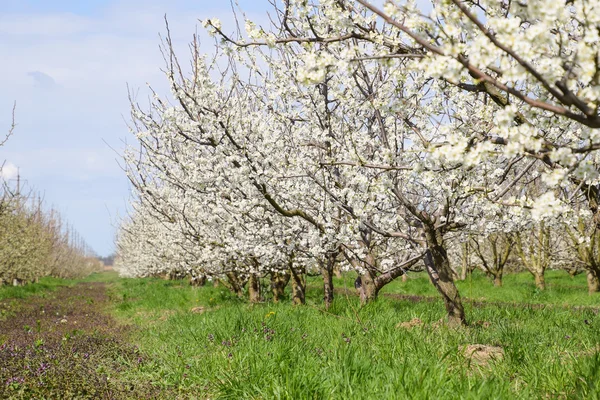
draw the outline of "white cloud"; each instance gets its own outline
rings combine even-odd
[[[19,168],[12,163],[8,162],[7,162],[3,164],[5,165],[0,166],[0,178],[3,180],[12,180],[17,178],[19,174]]]

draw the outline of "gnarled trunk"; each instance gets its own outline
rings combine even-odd
[[[370,238],[364,230],[363,233],[363,239],[362,244],[367,254],[366,255],[363,263],[359,263],[356,259],[350,261],[358,270],[362,270],[362,272],[356,280],[355,283],[355,287],[360,297],[361,305],[364,305],[376,299],[378,294],[379,290],[383,285],[378,285],[376,279],[378,279],[374,270],[376,266],[376,259],[372,253],[372,249],[369,248]]]
[[[425,266],[431,281],[438,291],[442,296],[448,316],[448,323],[451,325],[466,325],[466,321],[465,314],[460,295],[452,277],[452,271],[446,249],[444,248],[442,238],[437,236],[435,231],[429,228],[426,232],[427,248],[424,259]]]
[[[249,276],[248,285],[249,301],[252,303],[258,303],[261,301],[260,288],[260,281],[259,277],[255,274],[252,274]]]
[[[321,268],[321,272],[323,279],[323,288],[324,286],[323,298],[326,309],[329,309],[333,301],[334,297],[333,289],[332,272],[327,267]]]
[[[600,270],[594,268],[590,268],[585,272],[587,272],[587,276],[588,292],[590,295],[596,293],[600,292]]]
[[[400,265],[383,273],[378,276],[368,270],[357,278],[355,282],[355,286],[360,296],[362,305],[364,305],[371,301],[376,299],[380,290],[386,285],[396,279],[397,277],[402,276],[404,281],[406,281],[405,268],[409,268],[421,259],[420,255],[416,257],[403,261]],[[371,258],[370,262],[374,262]]]
[[[502,280],[503,278],[504,264],[501,266],[497,267],[494,276],[494,286],[498,287],[502,287],[503,286],[503,282]]]
[[[545,284],[545,280],[544,271],[542,270],[540,271],[533,271],[532,273],[534,277],[534,282],[537,289],[541,290],[545,290],[546,286]]]
[[[529,243],[523,243],[519,232],[515,236],[515,247],[524,265],[530,272],[533,275],[536,288],[540,290],[545,290],[545,271],[550,264],[550,231],[542,221],[538,229],[529,233]]]
[[[502,279],[502,275],[503,274],[499,273],[495,275],[494,280],[494,286],[499,287],[501,287],[503,284]]]
[[[207,278],[206,279],[206,275],[200,275],[198,276],[194,276],[190,278],[190,285],[196,287],[198,287],[205,286]]]
[[[362,306],[376,299],[379,291],[375,279],[369,271],[365,271],[365,273],[359,276],[355,282],[355,287],[359,294]]]
[[[290,268],[291,281],[292,289],[292,301],[294,305],[305,304],[305,279],[303,271],[298,269]]]
[[[403,281],[406,281],[405,270],[420,261],[421,255],[413,258],[405,260],[399,265],[379,275],[375,272],[376,268],[371,269],[375,265],[375,259],[372,253],[368,252],[366,259],[366,265],[362,266],[358,260],[354,258],[346,256],[349,262],[358,270],[365,271],[356,278],[354,285],[360,297],[362,306],[377,298],[379,291],[386,285],[394,280],[399,276],[403,276]]]
[[[172,271],[170,271],[167,275],[166,280],[175,280],[177,279],[177,275],[176,272]]]
[[[328,254],[326,260],[326,262],[321,264],[321,274],[323,278],[324,290],[324,295],[323,297],[326,309],[329,309],[333,301],[334,297],[333,274],[337,254]]]
[[[286,272],[271,272],[271,287],[273,295],[273,301],[278,302],[282,299],[284,295],[285,289],[290,279],[290,274]]]
[[[474,253],[479,259],[481,263],[481,267],[488,277],[492,278],[494,286],[498,287],[502,286],[502,281],[504,268],[508,260],[513,248],[513,237],[507,234],[496,233],[488,236],[482,239],[471,237],[469,243],[473,243],[473,249]],[[518,238],[519,244],[516,246],[520,246],[518,251],[522,259],[526,258],[520,238]],[[480,246],[482,243],[485,247]],[[487,247],[487,251],[483,250]]]
[[[227,272],[226,275],[229,285],[230,290],[236,294],[237,296],[242,297],[243,295],[243,286],[238,276],[233,272]]]
[[[600,233],[596,228],[590,234],[583,218],[579,218],[578,224],[576,226],[576,230],[567,225],[567,231],[573,245],[577,251],[578,260],[583,264],[583,268],[586,273],[589,294],[600,292],[600,265],[598,261],[600,257]],[[567,272],[573,277],[582,271],[575,264],[566,268]],[[586,237],[590,240],[580,240],[581,237]]]

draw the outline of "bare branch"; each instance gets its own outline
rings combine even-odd
[[[16,109],[16,101],[13,106],[12,113],[12,120],[11,125],[7,134],[1,142],[0,140],[0,147],[4,145],[9,139],[13,134],[16,127],[15,117]]]

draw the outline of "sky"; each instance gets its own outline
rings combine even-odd
[[[221,18],[224,27],[233,26],[229,1],[199,0],[0,0],[0,132],[0,138],[10,128],[12,107],[16,101],[16,128],[13,136],[0,150],[0,165],[4,165],[0,175],[7,179],[14,179],[18,173],[22,181],[42,195],[48,207],[55,207],[99,255],[108,255],[114,251],[114,240],[120,217],[126,212],[130,189],[126,178],[118,163],[119,154],[130,139],[128,86],[141,104],[149,95],[148,84],[161,95],[168,95],[168,84],[161,70],[164,64],[159,50],[160,34],[164,34],[164,14],[168,17],[175,48],[182,58],[189,56],[187,46],[195,32],[200,33],[204,51],[211,52],[212,40],[204,34],[200,21],[211,16]],[[265,20],[269,5],[267,0],[243,0],[239,5],[255,20]]]

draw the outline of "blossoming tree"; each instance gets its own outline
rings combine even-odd
[[[257,276],[318,269],[323,274],[326,305],[333,299],[332,273],[335,263],[358,272],[357,285],[364,303],[373,299],[383,286],[422,260],[432,283],[443,297],[450,322],[465,323],[465,316],[448,257],[448,239],[465,240],[473,232],[486,238],[535,227],[584,200],[596,225],[600,221],[597,161],[599,135],[596,21],[591,13],[594,1],[580,0],[557,6],[555,2],[435,1],[429,8],[414,2],[388,2],[382,10],[363,0],[324,0],[317,2],[290,0],[275,6],[273,25],[264,28],[246,19],[244,32],[228,33],[217,19],[205,20],[205,27],[218,38],[214,57],[203,56],[194,42],[191,74],[185,74],[167,39],[167,74],[177,106],[172,106],[155,95],[152,112],[134,111],[134,118],[140,125],[133,130],[142,149],[128,154],[129,172],[144,210],[133,214],[132,225],[146,213],[176,234],[171,243],[187,243],[179,250],[194,256],[181,262],[217,275],[235,271],[256,282]],[[123,252],[138,242],[129,238]]]

